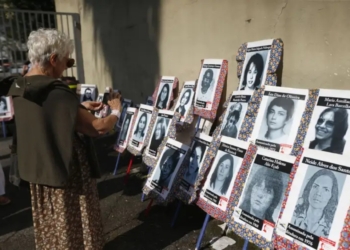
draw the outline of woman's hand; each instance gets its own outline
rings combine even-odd
[[[91,101],[88,101],[80,103],[86,108],[89,110],[93,111],[97,111],[101,109],[103,107],[103,103],[101,102]]]
[[[114,93],[113,90],[111,90],[109,95],[109,99],[108,104],[112,110],[118,110],[121,114],[122,110],[122,104],[121,100],[122,98],[120,93]]]

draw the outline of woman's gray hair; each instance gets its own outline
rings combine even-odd
[[[62,32],[55,29],[44,29],[42,28],[31,32],[28,38],[27,44],[28,50],[28,58],[33,65],[38,65],[41,67],[45,67],[49,59],[52,54],[57,54],[58,58],[61,59],[68,54],[71,54],[74,50],[74,45],[72,40],[68,38],[68,36]]]

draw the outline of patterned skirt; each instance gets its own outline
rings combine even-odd
[[[41,250],[78,250],[83,249],[96,250],[103,249],[104,242],[103,237],[103,228],[101,218],[96,180],[90,178],[90,170],[84,148],[81,143],[75,140],[74,147],[73,160],[71,170],[72,172],[70,180],[65,188],[55,188],[31,183],[30,186],[36,249]]]

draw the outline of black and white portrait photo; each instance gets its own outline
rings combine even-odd
[[[6,113],[10,111],[9,108],[10,106],[9,97],[1,96],[0,99],[0,116],[3,115],[7,114]]]
[[[152,131],[150,145],[148,149],[148,154],[151,156],[156,157],[158,148],[166,135],[167,135],[170,124],[170,122],[174,114],[170,111],[160,111],[158,114],[155,124]]]
[[[92,85],[86,85],[82,84],[81,86],[80,93],[80,98],[81,102],[90,101],[95,101],[96,99],[96,86]]]
[[[261,220],[266,220],[273,223],[276,223],[279,214],[280,208],[289,177],[289,174],[279,171],[263,166],[254,163],[247,179],[242,197],[239,208],[260,219]]]
[[[152,114],[153,110],[153,107],[148,106],[141,104],[137,115],[136,122],[133,129],[132,136],[131,140],[129,144],[137,149],[142,148],[148,129]]]
[[[259,131],[258,139],[279,144],[288,142],[289,133],[293,122],[293,118],[295,107],[295,101],[291,99],[287,98],[279,97],[274,98],[270,96],[268,102],[265,112],[265,116]]]
[[[120,131],[120,135],[119,142],[121,145],[127,138],[129,128],[131,125],[132,114],[127,114],[125,117],[125,119],[123,123],[122,127]]]
[[[303,185],[302,186],[301,191],[298,197],[298,201],[293,214],[292,220],[290,223],[297,227],[302,229],[317,236],[328,238],[329,234],[334,218],[335,212],[338,206],[340,194],[341,194],[345,179],[345,175],[332,171],[328,169],[324,169],[312,166],[308,166]]]
[[[266,78],[266,74],[268,67],[269,60],[271,48],[272,40],[263,41],[248,43],[246,55],[243,68],[242,73],[240,80],[240,90],[253,91],[256,89],[261,87],[264,83]]]
[[[122,111],[119,119],[117,125],[119,127],[121,127],[124,120],[124,118],[126,114],[127,108],[129,108],[131,105],[131,100],[127,99],[124,99],[122,105]]]
[[[199,167],[200,167],[204,157],[206,150],[206,145],[198,141],[196,141],[193,145],[193,146],[190,153],[190,159],[188,167],[184,175],[183,180],[185,180],[189,185],[193,186],[196,180],[198,173]]]
[[[160,172],[158,178],[154,180],[158,185],[164,188],[164,187],[168,189],[170,188],[170,185],[173,179],[174,172],[176,168],[177,164],[181,157],[182,156],[180,152],[176,150],[172,149],[167,149],[162,156],[161,161],[160,159],[159,170]]]
[[[181,122],[185,120],[185,117],[188,112],[193,100],[194,95],[194,91],[193,90],[195,82],[185,82],[184,87],[183,87],[178,100],[175,108],[175,112],[177,112],[181,114],[180,120]]]
[[[168,109],[169,104],[171,100],[172,90],[173,92],[173,86],[175,78],[173,77],[162,77],[162,78],[159,85],[158,90],[157,96],[156,103],[155,107],[158,109]]]
[[[207,59],[209,60],[204,60],[198,81],[197,88],[196,87],[195,106],[197,107],[206,109],[210,110],[213,102],[216,89],[219,77],[222,64],[223,60],[213,60]]]

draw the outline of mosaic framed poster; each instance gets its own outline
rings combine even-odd
[[[229,223],[229,227],[240,236],[247,239],[260,247],[273,249],[273,234],[276,222],[280,213],[284,196],[293,167],[296,160],[296,156],[291,156],[261,148],[258,148],[255,157],[250,166],[246,180],[241,183],[244,187],[241,194],[232,200],[231,207],[232,214],[230,214]]]
[[[179,186],[176,190],[176,197],[180,199],[185,203],[189,203],[190,198],[195,191],[194,186],[203,163],[209,146],[212,141],[212,137],[209,136],[203,133],[198,132],[195,136],[193,140],[190,148],[189,157],[188,161],[184,161],[180,175]]]
[[[196,83],[195,81],[186,81],[184,84],[174,109],[176,113],[177,112],[181,114],[179,122],[180,126],[181,125],[187,120],[189,115],[193,115],[193,107],[194,91]]]
[[[320,89],[317,101],[306,136],[304,143],[304,148],[312,149],[341,155],[350,152],[350,132],[349,128],[350,118],[350,91],[346,90],[342,90]]]
[[[145,194],[149,195],[149,194],[157,196],[157,201],[162,202],[160,201],[166,202],[170,197],[170,193],[174,191],[172,187],[176,178],[181,165],[186,156],[189,147],[173,139],[169,138],[164,145],[162,149],[155,168],[153,168],[146,182],[145,186],[143,190]]]
[[[97,87],[96,85],[88,84],[78,84],[77,89],[77,94],[79,95],[80,101],[80,102],[91,101],[95,101],[97,98],[98,94]]]
[[[14,110],[13,106],[12,97],[8,96],[1,96],[0,99],[0,121],[8,121],[12,119],[14,115]]]
[[[306,108],[307,98],[308,100],[309,90],[270,86],[265,86],[264,92],[257,116],[255,124],[261,124],[261,126],[254,126],[251,138],[257,146],[286,154],[290,154],[296,139],[303,114]]]
[[[127,107],[126,115],[121,128],[119,135],[115,144],[114,147],[115,150],[121,153],[125,150],[128,144],[132,130],[133,130],[133,126],[135,122],[135,119],[137,115],[137,109],[135,108],[129,107],[128,109]]]
[[[225,83],[228,69],[228,64],[227,60],[219,59],[204,59],[202,65],[201,70],[199,76],[195,94],[194,105],[194,114],[195,114],[207,119],[215,119],[217,110],[221,98],[223,87]]]
[[[232,138],[238,138],[239,132],[244,119],[246,114],[248,110],[248,104],[251,98],[252,93],[247,91],[234,91],[231,95],[228,105],[226,109],[224,117],[222,122],[221,127],[220,135]]]
[[[174,116],[174,112],[173,111],[163,110],[159,110],[155,124],[153,127],[150,137],[150,142],[145,151],[146,155],[146,156],[154,158],[156,158],[158,153],[158,149],[163,140],[168,133],[171,124],[171,120],[172,120]]]
[[[145,145],[145,139],[149,126],[154,108],[152,106],[148,106],[143,104],[141,104],[138,112],[137,115],[135,126],[133,128],[129,142],[129,147],[139,152],[142,150]]]
[[[240,76],[239,90],[243,90],[251,92],[264,85],[266,80],[270,59],[270,55],[273,42],[273,39],[269,39],[267,40],[258,41],[252,42],[248,42],[247,45],[244,63],[243,64],[243,68],[241,78]]]
[[[294,248],[315,250],[316,249],[332,250],[339,249],[349,249],[350,240],[348,236],[350,232],[349,223],[350,218],[349,213],[350,201],[348,193],[350,189],[350,157],[331,153],[305,149],[298,168],[295,174],[294,180],[290,184],[290,188],[283,203],[284,210],[278,222],[276,229],[276,245],[282,246],[288,244]]]
[[[250,143],[223,136],[221,138],[219,147],[207,177],[199,194],[199,199],[196,204],[211,216],[221,221],[225,221],[228,214],[228,204],[238,172],[239,172],[244,158],[249,147]]]
[[[172,101],[174,97],[174,91],[177,87],[178,83],[178,79],[174,76],[162,76],[158,85],[155,90],[154,94],[153,95],[153,99],[155,100],[154,105],[155,108],[160,109],[169,109]]]

